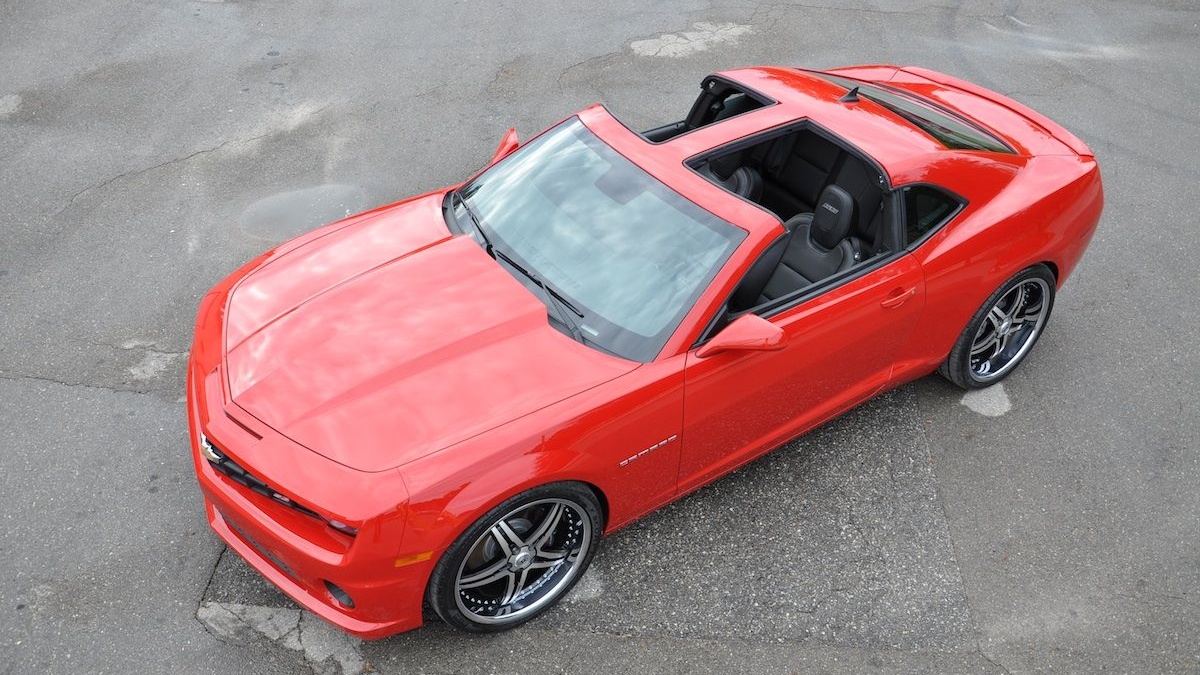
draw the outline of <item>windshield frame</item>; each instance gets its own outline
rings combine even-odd
[[[474,237],[486,249],[492,246],[534,275],[527,276],[501,265],[548,307],[548,318],[553,325],[562,323],[552,297],[541,285],[548,284],[569,303],[579,308],[584,315],[577,323],[582,332],[564,324],[565,334],[575,333],[581,343],[614,356],[643,363],[655,360],[735,254],[748,238],[748,231],[712,213],[618,150],[576,115],[555,125],[478,174],[455,191],[475,215],[482,237]],[[546,139],[555,139],[563,134],[572,134],[610,166],[610,173],[621,172],[642,183],[638,195],[649,194],[665,203],[677,221],[665,226],[696,233],[688,228],[703,227],[708,229],[702,236],[724,248],[701,247],[700,255],[715,257],[685,294],[662,300],[674,312],[662,324],[662,328],[650,336],[620,323],[621,317],[610,318],[568,288],[543,270],[506,238],[503,230],[518,228],[505,220],[503,208],[486,214],[477,202],[477,187],[513,166]],[[596,190],[613,199],[613,211],[608,218],[617,218],[625,204],[605,192],[596,179]],[[634,291],[653,292],[649,280],[628,286]],[[558,220],[566,226],[582,225],[563,211]],[[550,260],[551,268],[570,262],[569,257]],[[458,218],[458,213],[450,207],[448,215]],[[529,252],[545,256],[546,249]],[[555,224],[543,226],[553,233]],[[459,231],[466,231],[461,223],[457,223]]]

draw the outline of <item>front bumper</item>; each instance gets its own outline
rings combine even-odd
[[[407,498],[398,472],[363,473],[344,467],[291,442],[228,402],[220,369],[204,356],[213,354],[220,339],[218,322],[199,322],[196,340],[188,370],[187,401],[192,456],[209,523],[214,532],[247,563],[301,606],[347,632],[370,640],[421,627],[424,592],[436,557],[405,555],[402,545],[404,529],[403,502]],[[275,489],[316,511],[325,505],[327,515],[346,516],[362,524],[355,538],[334,531],[317,517],[275,501],[246,487],[215,468],[200,450],[201,433],[214,441],[223,453]],[[384,514],[366,521],[367,514]]]
[[[264,534],[250,535],[248,531],[256,528],[244,519],[240,524],[225,514],[236,509],[217,494],[205,490],[205,507],[210,526],[221,539],[259,573],[304,608],[348,633],[367,639],[380,638],[421,627],[422,623],[420,590],[413,599],[411,589],[423,589],[427,576],[408,574],[412,578],[396,580],[393,584],[378,586],[364,586],[351,583],[352,571],[300,558],[297,551],[289,551],[279,543],[262,543],[262,539],[271,540]],[[326,579],[335,583],[354,599],[356,608],[387,607],[394,618],[379,620],[362,618],[340,604],[323,584]]]

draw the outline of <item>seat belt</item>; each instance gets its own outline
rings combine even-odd
[[[790,132],[785,135],[776,141],[770,152],[766,158],[765,167],[770,174],[772,178],[779,178],[788,157],[791,153],[797,139],[798,132]]]
[[[885,227],[881,217],[874,236],[871,249],[872,256],[878,254],[882,241]],[[882,213],[884,209],[884,203],[889,198],[890,194],[885,192],[880,201],[877,211],[877,215]]]

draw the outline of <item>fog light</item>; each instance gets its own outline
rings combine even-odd
[[[346,607],[351,609],[355,607],[355,603],[345,591],[328,580],[324,580],[324,584],[327,590],[330,594],[337,602]]]

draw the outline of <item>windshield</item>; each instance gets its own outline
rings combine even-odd
[[[552,129],[480,175],[460,191],[491,244],[506,253],[560,294],[582,314],[577,324],[583,340],[619,356],[638,361],[652,360],[720,267],[747,233],[721,220],[674,192],[598,139],[575,117]]]

